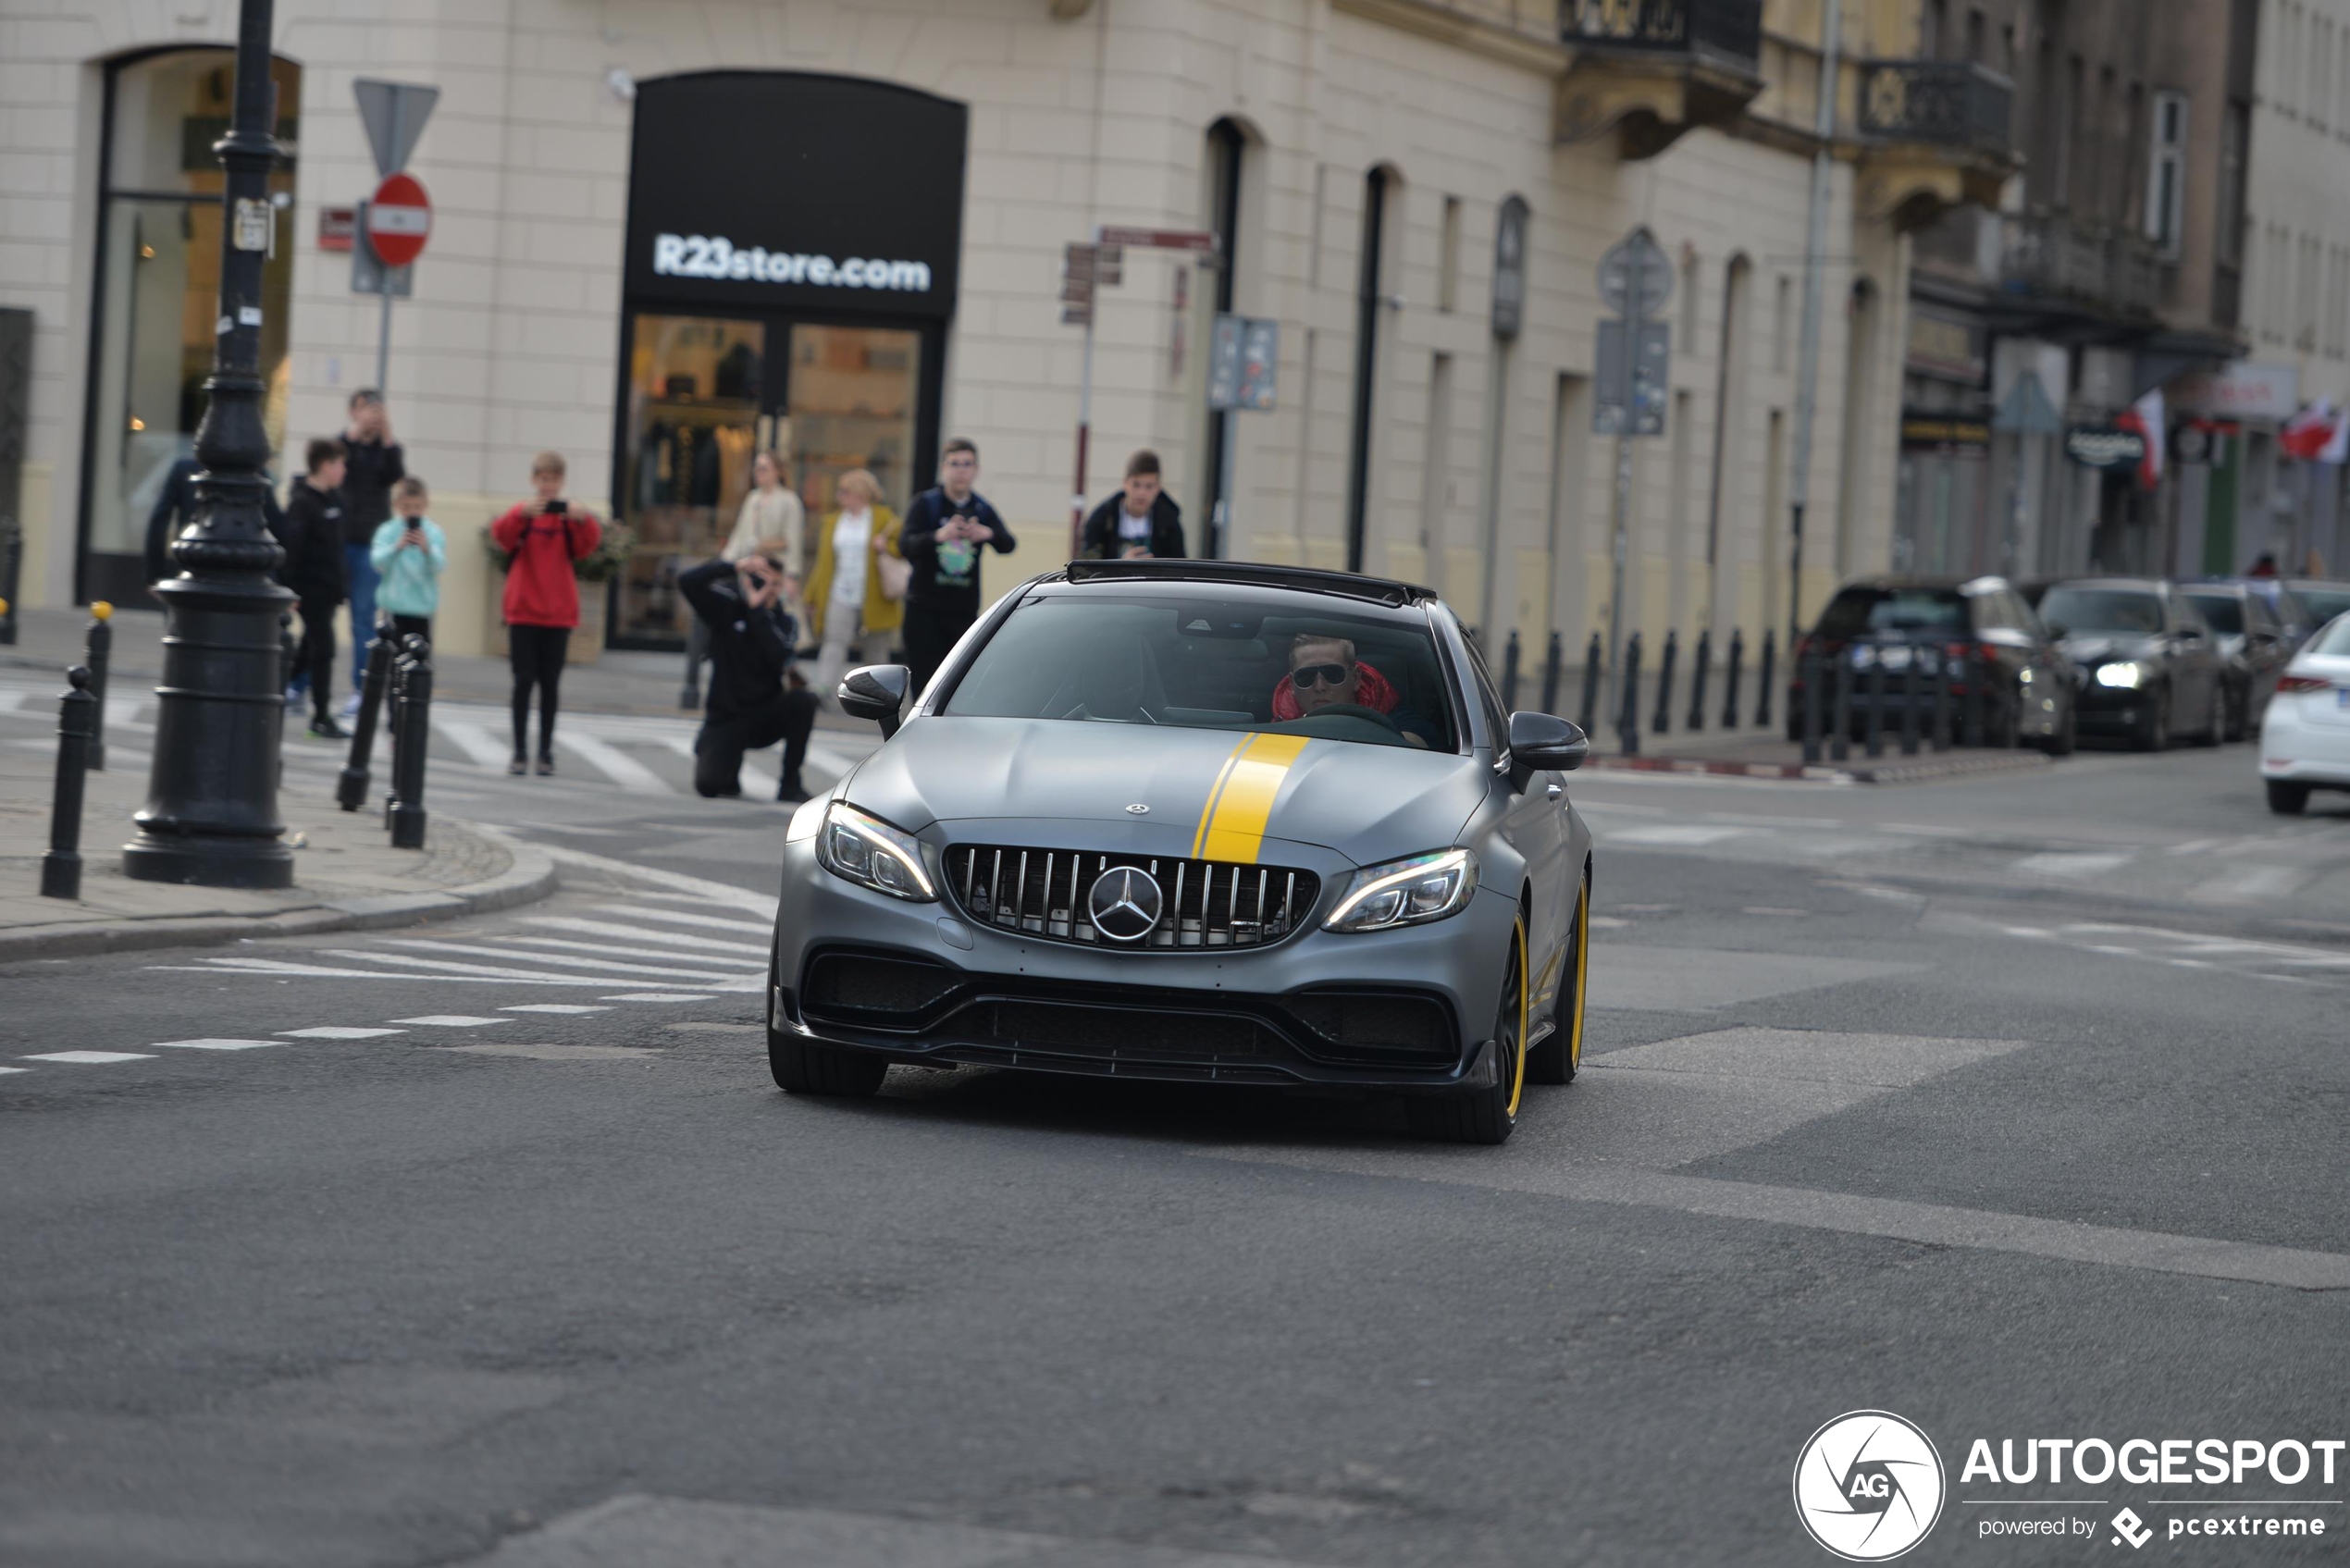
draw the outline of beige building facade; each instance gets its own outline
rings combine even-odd
[[[379,301],[357,293],[330,225],[377,181],[352,85],[360,77],[436,85],[441,97],[408,166],[434,198],[431,244],[392,309],[387,383],[395,431],[452,542],[438,642],[461,652],[494,646],[496,573],[476,540],[544,447],[568,455],[575,495],[635,531],[605,635],[658,646],[680,628],[671,578],[725,535],[756,445],[782,447],[815,513],[847,466],[872,467],[896,507],[926,484],[945,434],[977,439],[985,491],[1021,537],[1017,554],[986,560],[992,591],[1066,558],[1081,389],[1090,384],[1092,498],[1109,492],[1131,449],[1157,449],[1198,552],[1222,501],[1226,553],[1427,580],[1498,645],[1515,630],[1532,669],[1554,632],[1571,661],[1608,616],[1616,495],[1614,440],[1592,432],[1602,253],[1643,224],[1672,261],[1664,434],[1634,442],[1624,623],[1648,639],[1787,627],[1791,590],[1789,499],[1808,476],[1803,613],[1840,574],[1887,564],[1911,228],[1997,191],[2005,155],[1927,131],[1859,134],[1861,83],[1883,94],[1918,47],[1913,6],[1843,0],[1824,245],[1806,253],[1825,0],[278,0],[280,206],[270,274],[270,422],[285,453],[340,427],[350,392],[375,382]],[[191,445],[208,350],[218,183],[204,154],[224,112],[231,0],[0,0],[0,305],[31,312],[33,377],[19,598],[33,604],[137,596],[141,531],[170,462]],[[1062,319],[1063,248],[1107,226],[1218,234],[1217,255],[1131,245],[1087,335]],[[1206,409],[1216,311],[1225,306],[1279,326],[1275,404],[1218,419]],[[1525,209],[1520,324],[1496,330],[1497,228],[1507,203]],[[1806,273],[1821,283],[1818,395],[1808,455],[1796,451]]]

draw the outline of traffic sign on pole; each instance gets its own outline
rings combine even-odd
[[[1599,285],[1602,302],[1614,313],[1640,317],[1654,316],[1669,302],[1675,286],[1671,261],[1644,227],[1635,228],[1627,237],[1603,253],[1599,268]]]
[[[353,82],[354,95],[379,176],[390,176],[403,169],[440,93],[437,87],[361,78]]]
[[[431,207],[424,188],[413,176],[396,172],[383,180],[365,207],[365,230],[369,243],[378,259],[388,267],[403,267],[414,262],[426,247],[431,229]]]

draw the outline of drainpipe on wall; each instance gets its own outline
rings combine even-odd
[[[1802,634],[1800,612],[1803,537],[1817,399],[1824,242],[1838,88],[1841,0],[1826,0],[1815,130],[1818,141],[1812,167],[1807,217],[1801,328],[1792,475],[1790,478],[1791,559],[1789,594],[1789,655]]]

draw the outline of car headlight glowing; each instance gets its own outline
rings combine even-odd
[[[925,865],[921,845],[913,836],[837,799],[830,804],[815,839],[819,861],[828,870],[851,883],[909,901],[936,901],[938,895]]]
[[[1442,919],[1465,907],[1478,883],[1478,868],[1470,851],[1458,848],[1416,856],[1360,870],[1353,874],[1323,927],[1330,931],[1354,932],[1385,930]]]
[[[2121,688],[2134,688],[2140,685],[2146,673],[2141,665],[2133,661],[2116,661],[2101,665],[2096,669],[2095,678],[2099,685]]]

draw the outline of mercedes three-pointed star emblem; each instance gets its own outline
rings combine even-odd
[[[1107,939],[1121,943],[1136,943],[1145,938],[1160,920],[1164,899],[1158,883],[1148,872],[1127,865],[1105,870],[1094,883],[1088,899],[1089,916],[1094,926]]]

